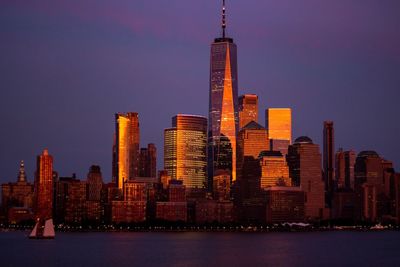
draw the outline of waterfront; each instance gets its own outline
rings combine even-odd
[[[1,261],[1,266],[155,266],[329,266],[400,266],[399,244],[400,232],[396,231],[377,231],[365,232],[349,231],[261,233],[208,232],[174,232],[166,233],[160,232],[68,233],[58,233],[55,240],[30,240],[26,237],[29,232],[17,231],[0,233]]]

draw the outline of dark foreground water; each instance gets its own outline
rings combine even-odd
[[[115,266],[119,267],[128,266],[246,266],[391,266],[400,266],[400,232],[383,231],[385,232],[317,232],[295,233],[202,233],[198,232],[176,233],[58,233],[55,240],[30,240],[26,237],[28,232],[10,232],[0,233],[0,266]]]

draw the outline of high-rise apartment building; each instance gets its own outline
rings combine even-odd
[[[323,169],[325,185],[325,189],[327,194],[327,200],[329,204],[332,195],[335,188],[334,181],[334,171],[335,163],[334,150],[335,152],[334,143],[334,129],[332,121],[324,121],[323,132]]]
[[[35,217],[44,220],[52,218],[53,202],[53,157],[49,154],[46,148],[41,155],[37,156],[37,166],[35,176],[35,183],[34,187],[35,193]]]
[[[303,136],[296,139],[293,145],[289,146],[289,149],[287,157],[289,168],[290,177],[292,178],[292,184],[295,186],[300,186],[305,193],[306,200],[305,203],[305,216],[307,220],[318,220],[326,218],[327,216],[325,209],[325,188],[321,170],[321,156],[318,145],[313,143],[309,137]]]
[[[291,144],[292,136],[292,116],[290,108],[268,108],[265,112],[265,126],[268,131],[269,139],[288,140]]]
[[[115,157],[113,154],[113,159],[116,159],[112,166],[117,169],[112,171],[117,177],[113,178],[116,182],[119,189],[122,190],[124,182],[135,177],[139,176],[139,143],[140,139],[139,128],[139,118],[138,113],[130,112],[125,114],[121,113],[115,114],[116,127],[115,144]]]
[[[202,188],[206,186],[207,178],[207,118],[200,116],[179,114],[172,118],[172,128],[165,129],[164,134],[164,169],[166,170],[173,180],[181,180],[186,187],[187,188]]]
[[[238,104],[238,86],[237,63],[237,48],[232,38],[226,37],[225,30],[226,26],[225,15],[225,4],[222,13],[222,36],[214,39],[214,41],[211,45],[210,72],[209,109],[208,142],[208,169],[209,185],[212,186],[212,179],[216,170],[228,168],[231,173],[232,181],[236,181],[236,137],[239,127]]]
[[[239,108],[238,106],[239,112],[239,130],[252,121],[258,122],[258,96],[254,94],[244,94],[246,95],[241,95],[239,98]]]
[[[101,196],[101,192],[103,185],[102,173],[101,172],[100,166],[94,165],[92,165],[87,176],[87,189],[88,193],[87,195],[87,199],[91,201],[100,201]]]

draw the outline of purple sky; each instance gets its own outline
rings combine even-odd
[[[171,126],[171,117],[178,113],[208,115],[209,57],[210,42],[220,34],[220,0],[187,1],[179,0],[157,1],[108,1],[104,0],[32,1],[2,0],[0,6],[0,182],[15,181],[20,159],[26,160],[28,180],[33,181],[36,157],[46,146],[54,157],[56,170],[63,176],[76,172],[79,178],[85,178],[90,165],[99,164],[102,168],[104,180],[109,182],[111,174],[112,137],[114,129],[114,112],[138,111],[140,115],[141,146],[153,141],[158,147],[158,166],[162,167],[163,129]],[[400,167],[399,141],[400,131],[398,103],[400,99],[400,0],[344,0],[332,1],[310,0],[258,0],[227,0],[227,32],[238,44],[239,93],[255,93],[259,95],[260,107],[259,123],[264,124],[264,109],[268,107],[291,107],[293,111],[293,136],[307,135],[321,145],[323,120],[334,120],[335,126],[336,148],[363,150],[371,148]]]

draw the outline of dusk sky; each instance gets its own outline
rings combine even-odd
[[[46,147],[54,157],[54,169],[63,177],[75,172],[79,178],[85,178],[91,164],[100,165],[106,182],[111,180],[112,142],[115,127],[114,113],[133,111],[140,113],[141,147],[152,141],[158,148],[158,169],[163,167],[163,129],[171,126],[171,117],[179,113],[184,113],[208,116],[210,42],[220,35],[221,1],[213,0],[187,1],[180,0],[138,1],[71,0],[67,1],[39,0],[32,1],[2,0],[0,4],[0,182],[16,181],[20,160],[25,160],[29,182],[33,182],[36,157]],[[336,1],[300,0],[227,0],[227,34],[234,39],[238,47],[239,94],[254,93],[259,96],[259,123],[264,124],[264,110],[268,107],[291,107],[293,111],[293,138],[306,134],[321,146],[323,120],[334,120],[336,149],[374,150],[400,168],[399,138],[400,134],[399,112],[400,90],[400,0],[340,0]]]

